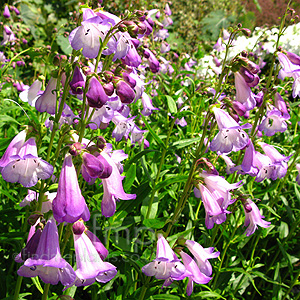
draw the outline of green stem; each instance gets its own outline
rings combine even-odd
[[[13,300],[17,300],[19,299],[19,295],[21,287],[23,277],[22,276],[18,276],[16,284],[15,291],[14,295]]]
[[[283,299],[281,300],[285,300],[288,295],[291,291],[294,286],[297,282],[300,275],[300,269],[299,269],[296,276],[295,277],[291,285],[290,286],[290,287],[287,291]]]
[[[44,291],[41,299],[43,300],[47,300],[48,298],[48,293],[50,288],[50,284],[48,283],[49,284],[45,284],[44,289]]]

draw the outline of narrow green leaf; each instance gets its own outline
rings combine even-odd
[[[142,115],[141,114],[144,123],[146,127],[149,131],[150,133],[158,144],[159,144],[160,147],[165,148],[165,145],[161,139],[155,132],[148,122],[147,122],[146,118]]]
[[[133,163],[126,172],[126,176],[124,180],[124,185],[123,183],[124,188],[126,191],[130,189],[135,179],[136,175],[136,164]]]
[[[143,224],[147,227],[155,229],[161,229],[165,225],[167,218],[163,217],[165,218],[148,219],[144,219],[143,222]]]
[[[172,184],[175,183],[179,182],[183,182],[187,181],[188,177],[188,175],[179,175],[175,174],[177,175],[172,175],[172,177],[165,180],[161,182],[156,185],[155,189],[158,190],[162,188]]]
[[[177,112],[177,106],[174,100],[171,96],[166,95],[167,102],[169,110],[171,114],[176,114]]]
[[[42,295],[43,293],[43,288],[42,288],[40,283],[39,281],[39,277],[37,276],[35,277],[31,277],[31,279],[38,290]]]

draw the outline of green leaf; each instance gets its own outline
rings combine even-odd
[[[148,122],[147,122],[146,118],[142,115],[141,114],[144,123],[146,127],[149,131],[153,137],[160,147],[165,148],[166,148],[165,145],[161,139],[155,132]]]
[[[43,293],[43,289],[39,281],[39,277],[37,276],[35,277],[31,277],[31,279],[38,290],[42,295]]]
[[[163,181],[158,183],[155,188],[155,190],[158,190],[169,185],[174,184],[172,183],[182,182],[186,182],[188,178],[188,175],[182,175],[174,174],[176,175],[172,175],[172,177],[167,179]]]
[[[200,298],[198,297],[202,297],[200,299],[212,298],[221,299],[227,300],[219,294],[215,292],[211,291],[203,291],[199,293],[194,295],[195,296],[190,299],[198,299]]]
[[[59,45],[61,49],[66,55],[70,55],[72,52],[72,48],[69,41],[68,37],[64,37],[63,35],[58,35],[56,40],[58,45]]]
[[[279,238],[282,239],[288,236],[289,232],[289,229],[288,224],[282,221],[280,223],[279,229],[278,227],[279,231]]]
[[[155,229],[159,229],[163,228],[166,222],[167,218],[163,217],[165,218],[148,219],[144,219],[143,222],[143,224],[147,227]]]
[[[166,95],[166,96],[168,107],[169,110],[172,115],[177,113],[177,108],[176,104],[174,100],[171,96]]]
[[[181,149],[188,146],[193,144],[196,143],[201,140],[201,137],[195,137],[197,138],[185,139],[174,142],[170,144],[170,147],[177,149]]]
[[[21,125],[17,120],[7,115],[0,115],[0,126],[2,126],[1,123],[12,123],[12,122],[17,124],[20,125]]]
[[[131,164],[131,165],[127,171],[126,172],[126,176],[124,180],[123,186],[125,190],[126,191],[130,189],[135,179],[136,175],[136,164]]]

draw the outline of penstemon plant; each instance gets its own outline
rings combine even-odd
[[[193,57],[175,52],[175,45],[167,43],[168,31],[173,25],[170,3],[164,3],[160,9],[126,11],[119,16],[108,12],[100,5],[81,4],[62,35],[63,23],[47,47],[38,47],[13,31],[18,15],[26,17],[27,4],[18,8],[6,5],[3,12],[3,50],[0,54],[1,70],[3,132],[1,142],[3,153],[0,160],[2,209],[6,215],[0,226],[6,231],[1,237],[6,257],[3,269],[7,272],[7,288],[3,291],[4,299],[103,299],[202,299],[206,298],[227,299],[298,299],[300,294],[297,289],[298,279],[296,239],[298,234],[299,214],[295,197],[299,200],[298,149],[298,130],[300,57],[279,43],[290,23],[295,22],[295,13],[288,6],[279,27],[273,51],[266,51],[262,33],[249,49],[246,45],[251,32],[240,24],[225,30],[206,58],[198,52]],[[20,79],[28,73],[23,69],[25,62],[36,70],[25,86]],[[236,51],[241,36],[245,45],[244,50]],[[17,243],[11,251],[7,246],[15,239]]]

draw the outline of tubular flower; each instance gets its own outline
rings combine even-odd
[[[72,161],[72,157],[69,153],[65,157],[59,179],[57,194],[52,203],[53,207],[53,215],[56,220],[60,223],[64,222],[73,223],[81,218],[85,221],[88,221],[90,217],[90,213],[83,197],[78,183],[76,171]]]
[[[261,215],[259,210],[255,203],[252,200],[248,199],[247,200],[243,200],[243,206],[245,214],[245,221],[244,226],[248,228],[246,229],[245,233],[247,237],[253,234],[257,228],[257,224],[258,225],[265,228],[269,227],[271,223],[263,220],[264,216]]]
[[[147,276],[155,276],[156,279],[161,279],[165,280],[166,285],[169,285],[169,281],[179,278],[182,279],[182,275],[186,272],[186,268],[184,266],[177,257],[173,250],[171,248],[167,241],[162,234],[158,234],[157,249],[156,255],[156,259],[143,267],[142,268],[142,272]]]
[[[19,269],[17,273],[20,276],[28,277],[32,277],[39,276],[44,283],[49,283],[55,286],[60,281],[64,285],[70,285],[76,280],[76,275],[72,267],[61,257],[59,245],[59,240],[57,228],[56,224],[54,219],[50,219],[47,223],[44,229],[41,234],[36,251],[33,257],[29,257]]]
[[[213,111],[215,115],[219,130],[220,130],[216,137],[211,141],[210,146],[211,151],[217,151],[222,154],[230,153],[232,151],[238,151],[246,147],[249,141],[249,138],[245,131],[241,128],[250,128],[251,126],[250,124],[246,124],[241,127],[228,113],[221,109],[214,107]]]
[[[20,149],[16,155],[13,155],[6,158],[8,163],[3,167],[2,172],[3,179],[9,182],[13,183],[18,182],[25,187],[32,187],[37,183],[39,179],[48,179],[53,173],[53,166],[47,162],[38,157],[36,144],[34,138],[29,138]],[[11,153],[18,149],[19,144],[23,139],[20,140],[9,149]],[[4,156],[7,154],[5,152]]]

